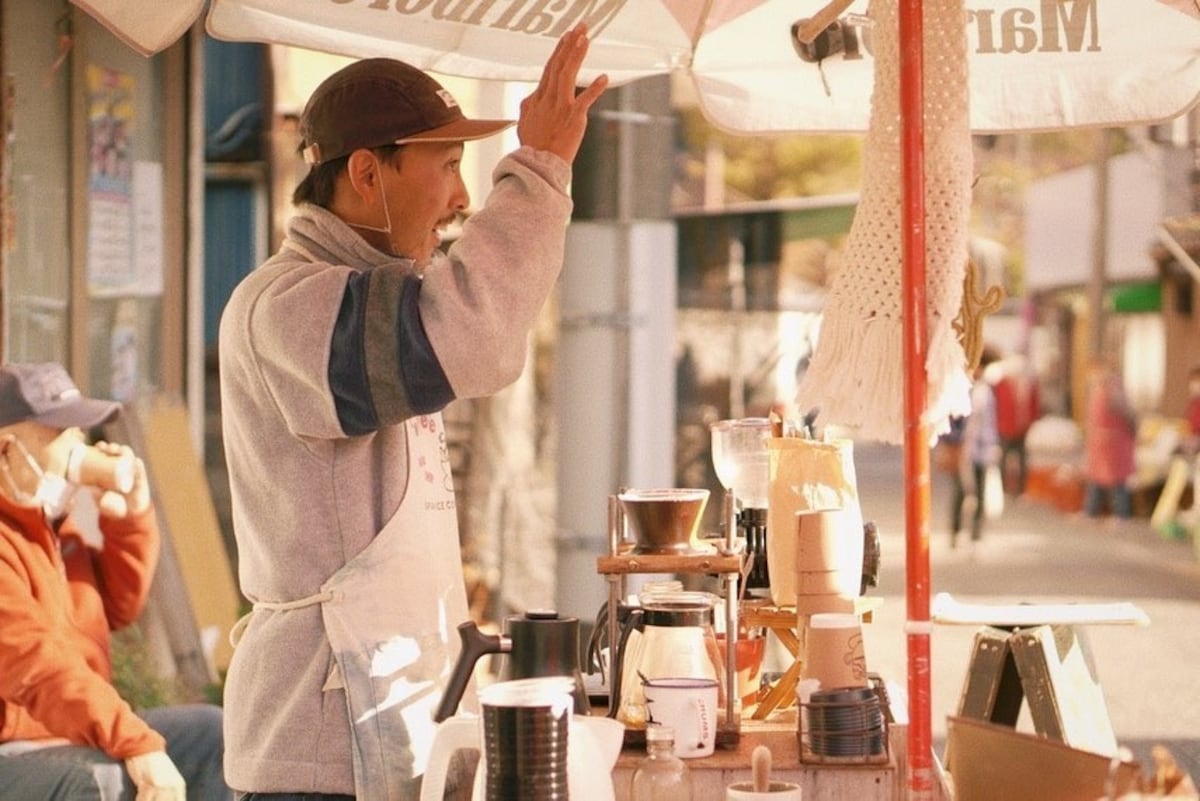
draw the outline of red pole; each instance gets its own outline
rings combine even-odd
[[[909,798],[918,801],[932,800],[933,776],[932,772],[929,541],[930,486],[928,428],[922,421],[927,395],[927,326],[924,159],[923,0],[900,0],[899,19],[900,113],[903,199],[902,208],[903,247],[902,264],[905,431],[904,452],[906,544],[906,591],[909,713],[908,760]]]

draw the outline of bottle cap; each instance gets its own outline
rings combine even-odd
[[[673,742],[675,737],[673,727],[660,724],[647,725],[646,734],[647,742]]]

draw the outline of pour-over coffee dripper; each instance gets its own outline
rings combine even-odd
[[[706,552],[710,550],[699,542],[698,533],[702,515],[710,494],[709,490],[700,488],[655,488],[651,489],[628,489],[617,495],[635,542],[634,554],[678,555]]]
[[[756,417],[722,420],[710,425],[713,466],[718,478],[724,487],[734,495],[739,533],[745,540],[747,551],[753,561],[745,580],[747,590],[769,588],[767,560],[766,528],[769,481],[769,453],[766,440],[771,436],[771,421],[767,418]]]

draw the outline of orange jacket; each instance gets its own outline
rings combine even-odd
[[[15,505],[0,492],[0,742],[57,737],[102,750],[117,760],[165,748],[163,738],[135,714],[111,684],[110,632],[135,621],[144,606],[159,553],[159,537],[153,510],[125,520],[100,519],[105,542],[101,552],[88,548],[70,515],[55,533],[41,510]]]

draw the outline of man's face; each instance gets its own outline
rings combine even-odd
[[[83,432],[77,428],[60,429],[32,421],[24,421],[3,428],[2,435],[17,440],[23,448],[9,446],[3,450],[4,467],[17,487],[30,495],[36,493],[40,475],[28,464],[24,457],[26,453],[34,459],[42,471],[56,474],[61,477],[65,475],[67,458],[73,445],[84,441]]]
[[[462,143],[432,143],[414,142],[403,146],[393,160],[383,166],[383,183],[391,226],[390,240],[396,254],[412,259],[421,265],[427,264],[441,240],[441,233],[469,204],[470,198],[460,172],[463,149]]]

